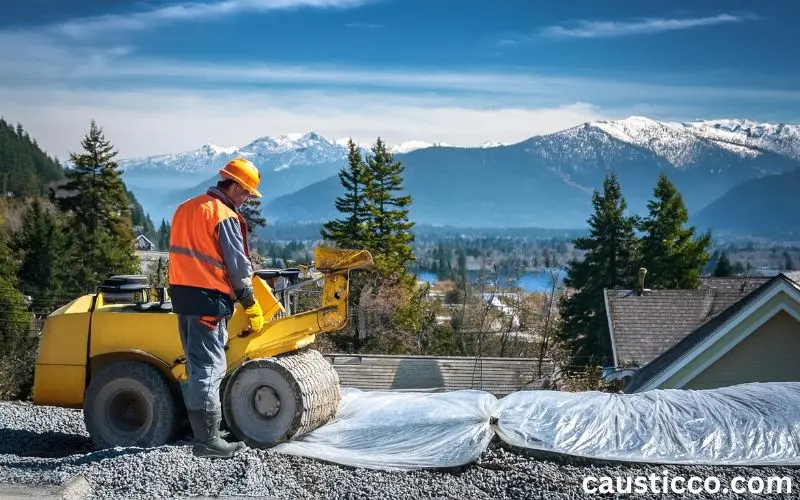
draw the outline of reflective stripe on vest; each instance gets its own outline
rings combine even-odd
[[[233,298],[236,298],[229,281],[216,231],[218,224],[222,221],[230,218],[241,219],[238,213],[219,199],[207,193],[188,200],[180,205],[175,213],[171,228],[169,253],[170,251],[169,284],[216,290]]]
[[[224,262],[219,261],[210,256],[206,255],[201,252],[184,247],[176,246],[170,246],[169,249],[170,252],[177,253],[191,257],[202,261],[209,264],[217,267],[223,269],[225,268]]]

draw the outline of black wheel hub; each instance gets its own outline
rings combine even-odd
[[[134,434],[140,431],[147,425],[148,419],[148,406],[146,400],[138,392],[126,390],[115,393],[110,400],[107,409],[107,420],[111,425],[122,433],[127,434]]]
[[[254,391],[253,402],[253,409],[260,415],[267,418],[272,418],[280,412],[281,402],[279,395],[272,387],[267,386],[263,386]]]

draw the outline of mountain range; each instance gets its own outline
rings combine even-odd
[[[692,217],[709,227],[731,226],[725,207],[727,197],[746,188],[746,183],[781,175],[791,175],[800,165],[800,125],[758,123],[745,120],[707,120],[691,122],[664,122],[636,116],[622,120],[589,122],[551,134],[534,136],[515,144],[487,143],[470,148],[413,141],[392,146],[396,159],[403,162],[405,191],[412,196],[411,219],[421,224],[484,227],[584,228],[591,213],[591,191],[600,187],[606,170],[616,171],[625,197],[632,212],[644,214],[659,173],[665,172],[681,192]],[[318,222],[340,216],[333,203],[342,192],[336,172],[346,165],[346,139],[328,139],[315,132],[310,133],[259,138],[242,147],[220,147],[207,144],[194,151],[119,161],[125,172],[122,177],[154,220],[169,218],[176,205],[214,182],[218,169],[231,158],[239,155],[253,160],[262,173],[263,211],[269,222]]]

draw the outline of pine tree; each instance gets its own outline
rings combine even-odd
[[[63,178],[64,172],[58,162],[43,152],[24,130],[21,125],[14,126],[0,118],[0,192],[4,196],[9,192],[18,197],[37,196],[43,194],[46,184]]]
[[[74,167],[66,172],[68,181],[63,188],[65,195],[58,198],[61,208],[69,213],[75,252],[72,257],[71,268],[77,271],[75,281],[80,288],[88,290],[100,283],[104,278],[112,274],[139,273],[139,263],[135,250],[130,205],[131,201],[120,176],[115,158],[117,154],[113,146],[104,136],[102,129],[92,120],[90,129],[81,142],[84,151],[79,154],[71,152],[70,157]]]
[[[367,158],[368,180],[365,192],[367,200],[367,208],[371,216],[367,223],[371,250],[375,252],[376,268],[387,274],[392,273],[405,274],[405,267],[415,259],[411,244],[414,238],[411,230],[415,223],[408,221],[409,207],[412,201],[411,196],[397,194],[403,190],[403,180],[402,175],[404,168],[400,162],[395,160],[383,141],[379,137],[371,150],[372,154]]]
[[[340,213],[345,214],[345,218],[332,220],[324,223],[321,232],[322,238],[333,242],[341,248],[353,248],[360,249],[369,247],[369,239],[366,228],[371,215],[366,205],[366,187],[369,181],[369,172],[358,148],[351,138],[348,142],[348,166],[340,170],[338,175],[341,183],[345,190],[345,194],[335,200],[335,206]]]
[[[711,233],[707,232],[696,239],[694,227],[685,228],[684,224],[688,223],[688,213],[681,196],[671,181],[662,172],[654,190],[654,199],[648,203],[649,216],[640,222],[639,229],[644,233],[641,239],[642,260],[640,264],[648,270],[648,288],[662,288],[693,289],[698,287],[701,271],[710,258],[708,250],[711,244]]]
[[[574,295],[561,297],[560,304],[562,327],[558,335],[571,351],[573,365],[583,366],[608,363],[611,353],[608,326],[604,300],[604,289],[631,286],[635,275],[633,268],[636,257],[635,218],[625,214],[627,204],[622,195],[616,175],[610,172],[604,179],[602,196],[598,191],[594,191],[592,200],[594,212],[588,221],[590,228],[589,234],[574,241],[576,249],[584,251],[585,255],[582,261],[571,261],[564,285],[577,290]]]
[[[166,220],[162,219],[161,224],[157,233],[157,248],[161,251],[168,251],[169,246],[170,234],[170,224]]]
[[[722,252],[717,261],[713,273],[713,277],[728,277],[733,275],[733,268],[730,260],[725,252]]]
[[[18,281],[21,288],[33,295],[35,308],[41,309],[55,298],[60,295],[62,290],[62,280],[65,269],[62,258],[67,252],[59,223],[55,215],[44,209],[39,199],[35,198],[25,213],[20,233],[16,237],[15,250],[21,263],[18,273]]]
[[[248,228],[248,234],[252,234],[255,230],[256,227],[266,227],[266,220],[262,214],[260,198],[250,198],[241,207],[240,212],[244,219],[246,220]]]
[[[13,261],[5,226],[5,207],[0,203],[0,356],[5,355],[16,349],[25,338],[31,327],[32,316],[27,312],[27,307],[23,295],[16,287],[16,267]],[[0,378],[9,375],[0,372]],[[5,380],[0,383],[4,385]]]

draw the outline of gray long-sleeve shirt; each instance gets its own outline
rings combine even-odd
[[[252,306],[255,302],[252,280],[253,271],[251,262],[246,254],[244,239],[247,236],[243,234],[238,217],[230,217],[218,223],[216,227],[217,234],[224,259],[228,277],[237,299],[246,308]],[[228,199],[224,193],[213,186],[211,190],[224,199]]]

